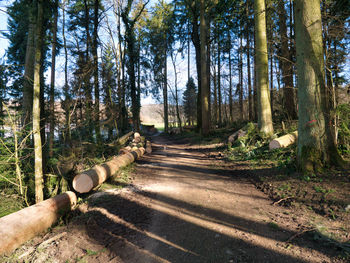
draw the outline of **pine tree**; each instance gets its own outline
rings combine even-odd
[[[190,77],[186,85],[186,88],[183,94],[183,98],[184,112],[186,117],[189,124],[190,125],[194,125],[196,120],[196,109],[195,105],[196,105],[197,94],[197,90],[196,86],[192,77]]]

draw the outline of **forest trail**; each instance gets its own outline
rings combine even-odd
[[[36,262],[46,262],[49,258],[51,262],[125,262],[129,263],[170,262],[186,263],[207,262],[336,262],[313,242],[302,238],[297,234],[302,224],[301,219],[290,210],[272,204],[268,197],[256,188],[249,178],[249,171],[242,166],[230,164],[216,158],[203,146],[190,146],[186,144],[176,144],[159,135],[153,142],[153,153],[144,157],[138,161],[135,170],[133,184],[121,190],[112,190],[96,193],[83,208],[82,213],[66,226],[53,231],[50,236],[65,232],[64,236],[49,246],[41,253],[34,254],[31,259]],[[286,242],[293,236],[292,244]]]

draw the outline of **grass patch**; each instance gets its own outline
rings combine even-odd
[[[24,208],[23,202],[20,199],[16,198],[7,197],[0,195],[0,217],[2,217],[10,214],[20,210]]]

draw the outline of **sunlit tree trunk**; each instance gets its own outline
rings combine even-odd
[[[35,56],[34,71],[33,104],[33,127],[34,143],[35,165],[35,199],[37,203],[43,200],[43,189],[44,185],[43,178],[43,167],[42,144],[40,130],[40,78],[42,50],[43,16],[43,0],[38,0],[38,12],[36,30],[36,39]]]
[[[267,47],[266,24],[266,17],[265,0],[255,0],[254,3],[255,25],[256,48],[256,64],[257,90],[258,112],[258,122],[259,130],[267,135],[271,135],[273,132],[273,127],[271,111],[270,98],[269,94],[268,73],[268,58]]]
[[[281,47],[280,61],[282,73],[282,80],[284,84],[283,91],[284,102],[284,106],[287,116],[292,119],[296,119],[297,116],[295,106],[294,98],[293,77],[293,64],[290,60],[291,57],[290,52],[288,45],[289,44],[288,39],[287,33],[286,12],[284,2],[284,0],[280,0],[278,3],[279,27]]]
[[[239,71],[239,101],[240,117],[241,122],[244,118],[243,98],[243,59],[242,55],[243,51],[242,39],[243,37],[244,36],[240,35],[240,39],[239,56],[239,61],[238,65]]]
[[[203,135],[208,135],[210,128],[209,118],[210,120],[209,113],[209,98],[208,83],[207,85],[208,78],[206,77],[207,69],[206,57],[207,51],[206,53],[207,31],[207,26],[205,16],[205,0],[201,0],[200,5],[200,47],[201,69],[201,88],[200,86],[201,91],[202,121],[201,131]]]
[[[220,37],[219,35],[217,39],[218,49],[218,66],[217,77],[218,101],[218,108],[219,126],[223,125],[222,124],[222,102],[221,85],[221,49],[220,45],[221,45],[220,41]]]
[[[253,119],[253,99],[252,94],[251,77],[251,73],[250,54],[250,41],[249,22],[249,7],[248,3],[250,2],[247,2],[246,7],[246,13],[248,21],[247,20],[246,37],[247,61],[247,67],[248,87],[248,119],[251,120]]]
[[[326,89],[324,65],[321,15],[320,6],[320,0],[295,0],[295,7],[296,44],[297,58],[298,82],[298,99],[299,107],[298,116],[299,120],[298,125],[298,150],[297,155],[300,168],[305,172],[312,172],[316,171],[321,167],[328,164],[338,164],[342,161],[338,153],[332,137],[329,110],[329,95]]]
[[[99,115],[100,109],[100,93],[99,80],[98,59],[98,51],[97,53],[98,46],[98,42],[99,10],[99,0],[95,0],[94,5],[94,25],[92,49],[93,61],[94,84],[95,105],[94,106],[94,122],[95,131],[97,142],[101,142],[102,138],[101,137],[101,133],[99,119],[100,121]]]
[[[55,114],[55,76],[56,54],[57,32],[58,9],[58,0],[55,0],[54,22],[53,24],[52,31],[52,42],[51,46],[52,46],[51,67],[51,73],[50,94],[50,125],[49,152],[49,156],[52,157],[53,155],[54,136]]]
[[[165,47],[164,56],[164,74],[163,93],[163,101],[164,119],[164,132],[167,133],[168,133],[169,124],[168,112],[168,101],[167,76],[167,51]]]
[[[36,24],[34,12],[35,8],[35,2],[34,0],[31,6],[31,10],[29,10],[30,15],[29,16],[29,23],[27,41],[26,45],[25,68],[23,86],[23,102],[22,125],[25,126],[29,123],[31,119],[32,109],[33,87],[34,70],[35,48],[35,32]]]

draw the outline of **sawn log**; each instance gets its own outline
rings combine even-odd
[[[109,177],[115,173],[121,168],[126,166],[133,162],[140,157],[145,153],[145,148],[141,147],[123,155],[115,156],[112,160],[101,165],[97,165],[90,169],[82,173],[75,176],[73,180],[73,186],[74,190],[80,193],[86,193],[90,191],[97,186],[103,183]]]
[[[298,133],[296,130],[295,132],[282,136],[273,140],[269,143],[269,149],[271,150],[275,149],[288,147],[290,145],[296,142],[298,138]]]
[[[75,193],[71,192],[64,193],[31,206],[16,212],[0,218],[0,255],[11,252],[25,242],[45,231],[50,227],[63,215],[70,210],[76,203],[77,199]]]

